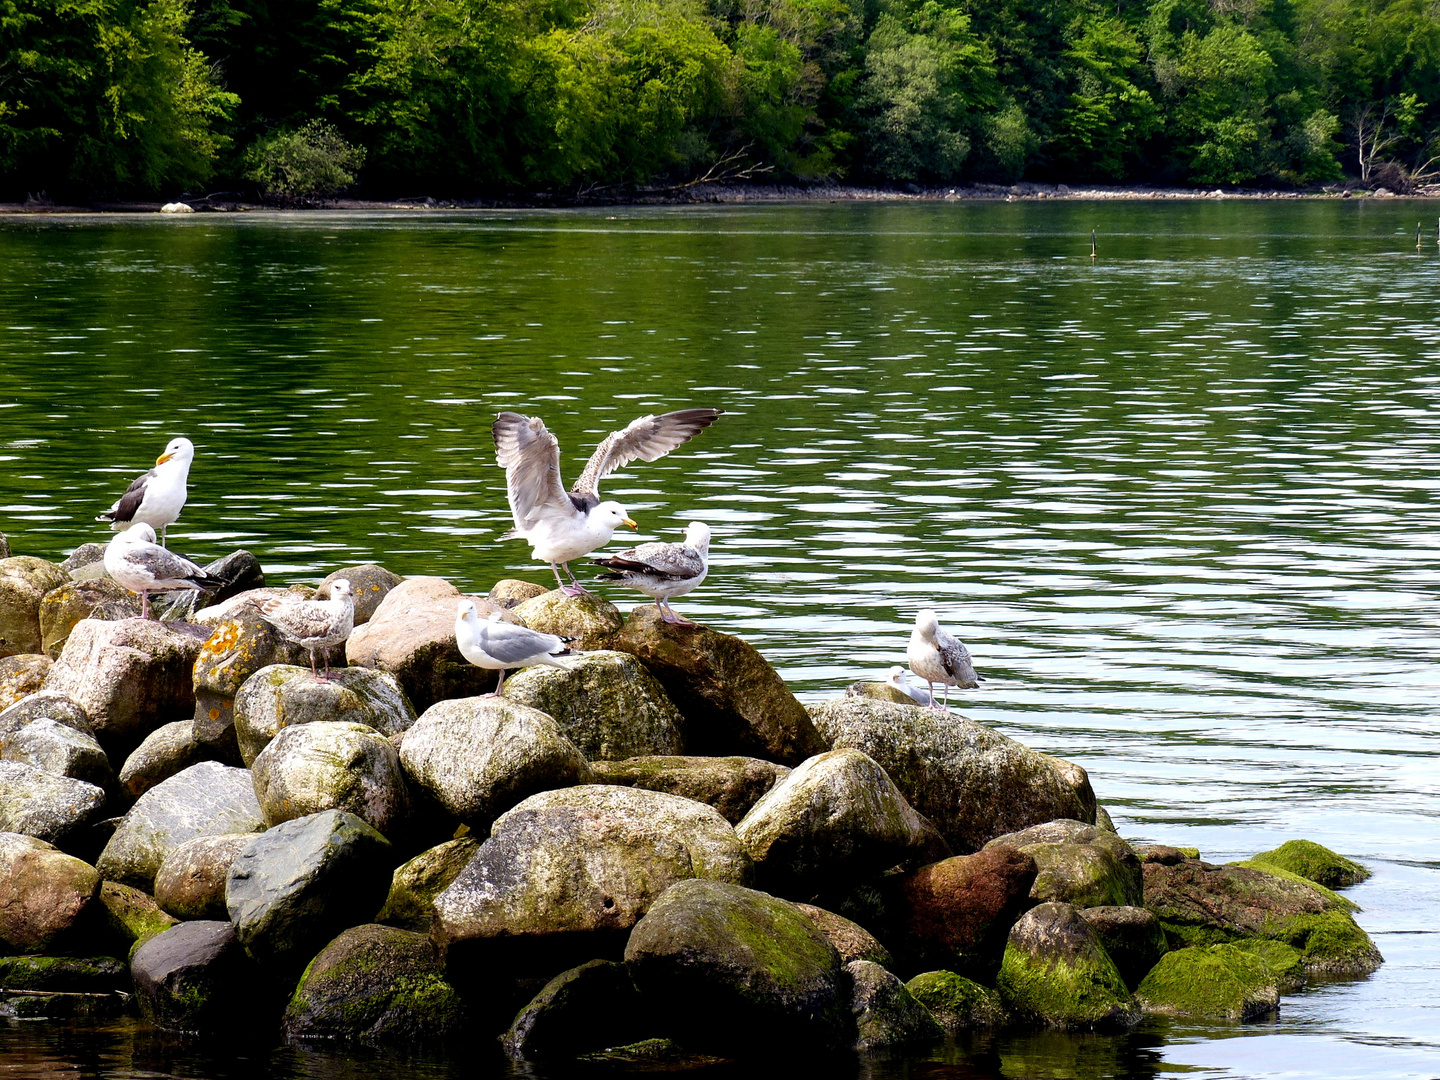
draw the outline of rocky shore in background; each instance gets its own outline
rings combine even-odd
[[[1220,866],[1191,849],[1129,844],[1116,833],[1082,766],[1038,752],[962,716],[918,708],[885,683],[860,683],[807,709],[751,645],[705,627],[665,624],[650,604],[623,615],[609,603],[507,579],[474,601],[532,629],[574,636],[587,654],[573,669],[533,668],[513,675],[495,698],[495,675],[464,663],[452,636],[458,588],[438,577],[402,578],[374,564],[338,570],[316,589],[267,587],[262,567],[242,550],[205,568],[230,583],[211,596],[184,596],[157,622],[138,619],[138,601],[104,577],[99,545],[85,545],[61,565],[11,552],[0,535],[0,1016],[61,1018],[135,1008],[156,1027],[178,1032],[244,1031],[251,1038],[409,1046],[500,1043],[514,1057],[656,1062],[863,1051],[943,1040],[947,1032],[1015,1025],[1075,1031],[1123,1031],[1148,1014],[1245,1020],[1266,1015],[1310,976],[1365,976],[1382,960],[1339,890],[1366,877],[1366,869],[1306,840]],[[342,577],[357,596],[354,632],[332,655],[333,680],[313,677],[305,654],[258,616],[257,601],[278,595],[324,595]]]

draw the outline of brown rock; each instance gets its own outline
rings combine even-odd
[[[176,847],[167,854],[155,878],[155,902],[161,910],[180,920],[212,919],[229,920],[225,899],[225,887],[230,866],[253,839],[256,834],[223,834],[198,837]]]
[[[745,754],[796,766],[809,757],[826,752],[830,747],[780,677],[754,648],[740,639],[703,627],[665,624],[653,604],[637,607],[609,647],[636,655],[657,678],[686,719],[686,736],[689,749],[707,755]]]
[[[790,772],[787,767],[752,757],[642,756],[619,761],[591,761],[596,783],[635,787],[672,794],[708,804],[720,812],[732,825],[738,823],[765,794]]]
[[[487,597],[492,602],[506,609],[513,608],[525,601],[544,594],[549,591],[546,587],[532,582],[514,579],[502,579],[493,586]]]
[[[49,657],[36,653],[8,655],[0,659],[0,711],[7,709],[24,698],[41,690],[52,663]]]
[[[859,924],[827,910],[813,905],[800,903],[795,906],[805,913],[836,949],[845,964],[858,960],[874,962],[888,969],[896,966],[893,956],[872,934]]]
[[[69,582],[70,578],[59,566],[42,559],[24,556],[0,559],[0,656],[42,653],[42,638],[38,609],[45,594]]]
[[[0,833],[0,951],[15,953],[44,953],[76,923],[93,898],[100,883],[99,873],[89,864],[63,853],[44,841],[13,833]]]
[[[53,659],[58,658],[75,625],[84,619],[91,618],[113,621],[141,616],[142,605],[135,595],[107,577],[66,583],[48,592],[42,600],[39,609],[43,653]]]
[[[341,578],[349,582],[354,600],[354,625],[358,626],[368,622],[388,593],[403,581],[402,577],[377,564],[369,563],[340,569],[327,576],[315,591],[315,600],[325,600],[330,598],[330,585]]]

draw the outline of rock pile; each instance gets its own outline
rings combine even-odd
[[[235,555],[247,587],[180,620],[144,622],[86,557],[65,568],[26,556],[0,558],[0,1014],[38,1016],[136,1006],[156,1026],[188,1032],[266,1023],[278,1037],[387,1045],[498,1038],[513,1057],[635,1059],[865,1051],[942,1038],[946,1031],[1020,1023],[1069,1030],[1124,1029],[1146,1013],[1245,1019],[1264,1014],[1310,973],[1364,975],[1381,959],[1336,888],[1362,880],[1364,869],[1310,842],[1293,842],[1241,864],[1216,866],[1175,848],[1131,846],[1114,832],[1081,767],[1037,752],[973,721],[890,700],[880,685],[805,708],[751,645],[707,628],[668,624],[648,605],[625,618],[607,602],[505,581],[477,605],[535,629],[573,636],[592,651],[571,669],[532,669],[489,696],[495,677],[463,662],[450,630],[459,589],[437,577],[403,580],[376,565],[339,570],[356,592],[356,625],[326,682],[258,616],[257,601],[275,595],[252,558]]]

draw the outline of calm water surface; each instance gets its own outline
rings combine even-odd
[[[1197,1027],[1149,1022],[1127,1037],[1013,1036],[858,1064],[858,1077],[1440,1077],[1440,504],[1440,252],[1414,249],[1415,219],[1435,220],[1433,203],[1230,203],[841,205],[523,213],[0,219],[0,525],[17,553],[56,558],[105,534],[92,520],[176,433],[196,441],[190,500],[171,546],[206,559],[243,545],[283,584],[368,559],[482,590],[502,575],[547,580],[522,543],[496,542],[509,523],[488,427],[501,408],[540,414],[559,435],[571,480],[597,439],[643,412],[714,403],[729,414],[679,453],[614,477],[605,492],[624,502],[647,538],[674,537],[692,517],[712,523],[715,568],[679,610],[756,643],[807,701],[900,662],[915,609],[930,604],[969,645],[988,681],[960,701],[964,712],[1039,749],[1081,762],[1125,837],[1194,845],[1219,862],[1305,835],[1369,864],[1376,876],[1350,892],[1388,962],[1372,978],[1311,987],[1266,1023]],[[178,1045],[123,1025],[0,1027],[0,1076],[374,1076],[376,1063],[290,1049],[238,1060],[233,1048]],[[504,1075],[502,1061],[385,1062],[386,1076]]]

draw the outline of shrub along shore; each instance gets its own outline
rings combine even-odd
[[[1123,1031],[1148,1014],[1245,1020],[1268,1014],[1311,974],[1364,976],[1382,961],[1339,889],[1366,877],[1365,869],[1311,842],[1293,841],[1241,863],[1213,865],[1193,850],[1128,843],[1116,833],[1082,766],[1038,752],[960,715],[918,708],[887,684],[865,683],[806,708],[747,642],[702,626],[667,625],[649,604],[624,617],[610,602],[507,579],[474,600],[481,611],[575,639],[585,654],[571,669],[534,668],[512,675],[494,697],[494,675],[465,663],[453,640],[459,590],[439,577],[401,578],[374,564],[338,570],[316,588],[268,586],[254,557],[241,550],[205,568],[226,586],[176,598],[160,621],[138,619],[138,600],[104,576],[99,545],[85,545],[61,565],[10,553],[0,539],[0,1015],[53,1018],[136,1009],[156,1027],[183,1032],[243,1030],[249,1039],[413,1047],[502,1045],[515,1058],[597,1057],[624,1063],[825,1054],[922,1045],[956,1031],[1014,1025],[1075,1031]],[[312,676],[306,655],[257,614],[265,597],[325,594],[344,577],[356,597],[356,629],[332,654],[333,679]]]

